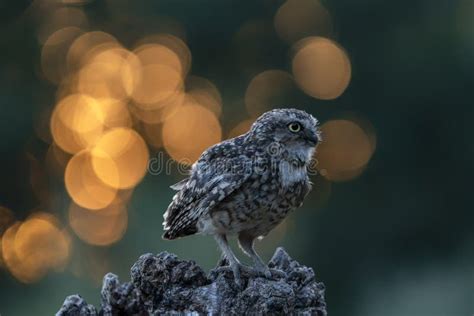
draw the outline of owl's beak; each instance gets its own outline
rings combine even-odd
[[[307,132],[306,134],[305,132],[305,137],[304,137],[306,141],[310,143],[311,145],[316,146],[318,143],[319,142],[319,138],[317,134],[312,132]]]

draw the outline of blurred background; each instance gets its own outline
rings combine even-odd
[[[304,205],[257,246],[266,261],[278,246],[284,246],[293,258],[316,269],[317,278],[325,283],[329,314],[335,316],[457,316],[474,314],[474,218],[472,121],[474,117],[474,2],[470,0],[353,1],[345,0],[207,0],[203,1],[167,0],[18,0],[0,2],[0,153],[0,314],[5,315],[51,315],[58,310],[67,294],[79,293],[97,307],[102,277],[109,270],[127,282],[131,265],[142,253],[169,251],[211,269],[220,256],[213,239],[199,236],[173,241],[160,240],[162,216],[174,192],[168,186],[184,178],[183,173],[209,145],[245,132],[256,117],[268,109],[289,106],[308,111],[320,120],[324,139],[315,158],[315,186]]]

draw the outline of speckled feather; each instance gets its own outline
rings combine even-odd
[[[257,119],[248,133],[215,145],[206,150],[192,168],[190,176],[171,187],[177,191],[164,216],[164,238],[171,239],[196,233],[213,234],[234,234],[245,233],[253,238],[265,235],[286,217],[288,213],[301,205],[311,186],[307,173],[307,166],[311,159],[319,136],[316,119],[305,112],[293,109],[280,109],[267,112]],[[299,135],[288,132],[287,125],[295,121],[299,122],[304,127]]]

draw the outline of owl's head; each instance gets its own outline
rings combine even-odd
[[[314,149],[320,141],[320,135],[318,131],[318,122],[316,118],[304,111],[295,109],[275,109],[267,112],[260,116],[251,127],[249,134],[255,139],[261,142],[272,142],[280,144],[285,148],[299,156],[303,155],[306,156],[312,155]]]

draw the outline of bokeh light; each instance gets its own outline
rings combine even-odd
[[[160,64],[151,64],[141,67],[141,76],[139,79],[139,83],[131,96],[138,106],[144,109],[152,109],[161,107],[167,99],[171,98],[183,89],[183,79],[179,71],[169,66]]]
[[[55,84],[59,84],[61,80],[65,78],[68,72],[67,61],[67,53],[70,46],[83,32],[80,28],[74,27],[66,27],[53,33],[45,42],[41,51],[41,66],[42,72],[46,79]]]
[[[364,126],[353,120],[343,119],[335,119],[324,123],[321,127],[321,131],[323,140],[318,147],[316,155],[317,163],[317,168],[324,177],[332,181],[344,181],[352,179],[360,175],[372,156],[375,150],[375,134]]]
[[[178,91],[166,100],[157,104],[151,104],[146,107],[132,103],[129,108],[134,118],[147,124],[157,124],[162,123],[175,114],[184,103],[186,98],[186,93]]]
[[[125,205],[120,201],[111,204],[107,207],[98,211],[91,211],[83,208],[73,203],[69,206],[69,223],[74,232],[80,239],[92,245],[104,246],[112,244],[121,239],[126,231],[128,223],[128,213]]]
[[[116,47],[120,46],[116,38],[109,34],[101,31],[95,31],[91,32],[88,32],[81,35],[75,39],[68,49],[66,59],[68,70],[73,72],[78,70],[82,65],[98,52],[103,50],[105,48]]]
[[[77,82],[77,92],[85,94],[97,98],[109,98],[121,100],[132,94],[139,79],[139,70],[140,65],[138,59],[135,55],[124,49],[115,47],[97,52],[93,57],[91,57],[78,73]]]
[[[189,97],[193,98],[196,103],[209,109],[218,117],[222,114],[222,98],[220,93],[217,87],[210,81],[208,79],[197,76],[189,76],[186,81],[186,92]]]
[[[55,9],[51,13],[44,16],[44,20],[37,32],[38,40],[41,44],[45,43],[50,35],[59,30],[65,27],[77,27],[81,29],[87,28],[88,24],[88,19],[85,13],[81,8],[73,7],[59,7]]]
[[[106,171],[106,179],[115,184],[119,184],[119,172],[114,160],[101,151],[97,151],[93,154],[97,155],[93,158],[90,150],[85,150],[78,153],[70,159],[66,168],[64,178],[66,188],[71,198],[79,205],[87,209],[96,210],[104,208],[111,204],[117,196],[117,187],[112,187],[102,181],[95,172],[92,163],[93,159],[98,160],[107,166]]]
[[[99,103],[99,110],[104,114],[100,115],[104,118],[103,124],[105,128],[126,127],[132,127],[133,121],[126,102],[121,100],[109,98],[103,98],[95,100]]]
[[[98,178],[110,187],[121,189],[129,188],[135,186],[144,176],[147,170],[149,154],[148,149],[144,140],[138,133],[131,129],[123,128],[115,128],[104,134],[91,151],[92,155],[92,163],[93,169]]]
[[[169,49],[174,53],[174,57],[168,56],[169,58],[179,57],[179,68],[176,68],[181,70],[183,77],[187,75],[191,67],[192,57],[191,53],[188,47],[184,41],[180,38],[171,34],[163,33],[145,37],[138,42],[135,51],[137,54],[141,47],[149,45],[152,47],[160,46]],[[151,57],[152,60],[156,60],[158,56]],[[161,54],[166,53],[166,51],[162,51]],[[171,65],[168,63],[169,67]]]
[[[220,124],[214,113],[207,109],[193,102],[193,100],[188,100],[187,104],[179,108],[176,114],[171,117],[164,123],[162,132],[164,147],[171,157],[178,162],[186,164],[191,164],[198,159],[201,154],[205,149],[221,140],[222,136],[222,132]]]
[[[92,145],[101,135],[104,129],[104,114],[97,100],[86,95],[76,94],[67,97],[60,101],[56,107],[51,118],[51,124],[50,126],[54,141],[65,151],[73,154]]]
[[[15,247],[15,237],[18,230],[21,224],[20,222],[16,222],[6,230],[2,237],[2,254],[3,262],[9,271],[14,277],[22,282],[26,283],[30,283],[36,281],[42,276],[35,274],[35,271],[31,271],[24,268],[21,263],[16,254]]]
[[[325,100],[329,100],[337,98],[345,91],[349,84],[351,77],[351,63],[345,51],[338,45],[334,42],[326,38],[318,37],[308,37],[296,43],[294,47],[294,56],[292,62],[292,71],[296,82],[303,91],[312,97]]]
[[[185,74],[185,68],[184,70],[179,56],[171,49],[166,46],[158,44],[145,44],[138,47],[133,51],[143,66],[156,64],[157,65],[165,65],[170,67],[182,74]]]
[[[310,36],[319,36],[330,37],[332,33],[332,21],[329,13],[319,0],[287,0],[278,10],[274,18],[274,23],[276,31],[279,37],[289,43],[293,43],[303,38]]]
[[[280,70],[268,70],[258,74],[252,79],[247,88],[245,95],[245,103],[247,110],[252,117],[256,117],[268,110],[277,106],[282,105],[290,98],[295,90],[295,85],[292,76],[287,72]]]
[[[23,264],[33,267],[40,268],[53,268],[57,270],[63,269],[69,257],[70,249],[70,242],[67,233],[61,229],[58,219],[51,214],[47,213],[33,213],[19,228],[15,237],[15,248],[16,254]]]
[[[68,261],[70,254],[70,242],[69,237],[65,231],[60,228],[58,220],[52,215],[48,213],[35,213],[24,222],[17,222],[8,229],[3,236],[2,241],[2,252],[5,265],[13,276],[22,282],[27,283],[32,283],[43,277],[50,269],[59,270],[63,269]]]

